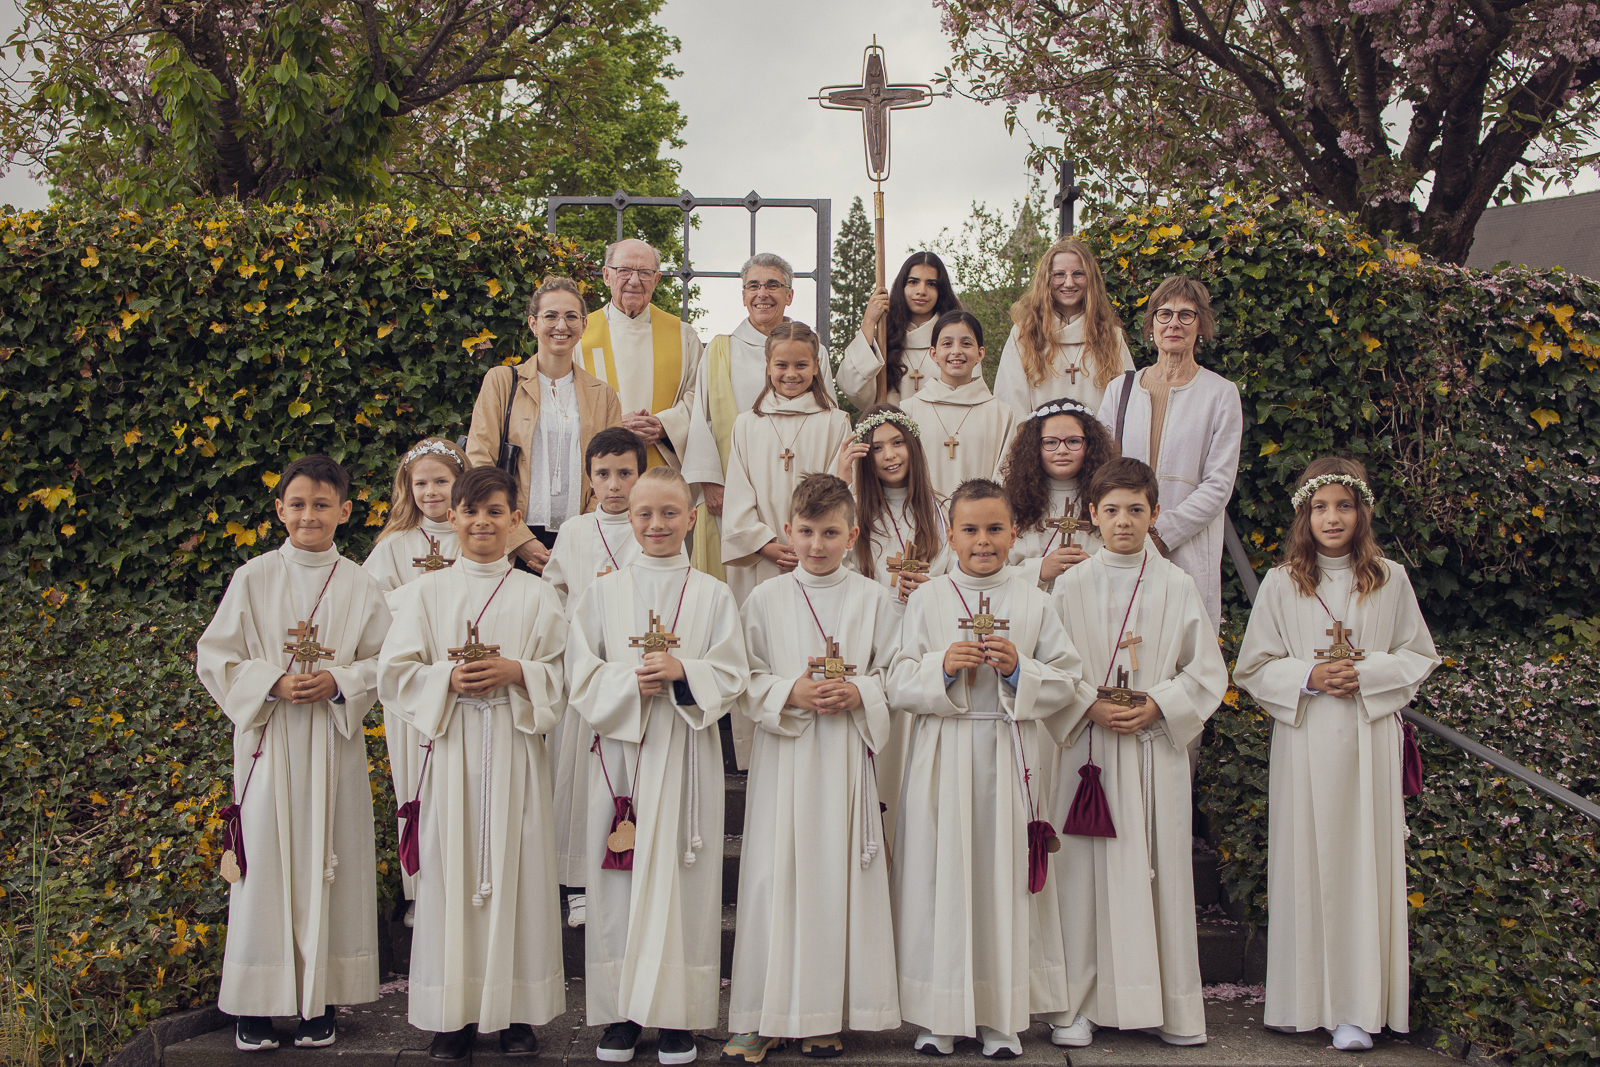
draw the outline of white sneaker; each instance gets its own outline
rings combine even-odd
[[[567,925],[572,928],[584,926],[586,921],[586,894],[572,894],[567,897],[568,909]]]
[[[953,1036],[945,1035],[935,1035],[930,1030],[921,1029],[913,1045],[914,1050],[930,1055],[947,1056],[953,1054],[955,1040]]]
[[[1157,1027],[1142,1028],[1144,1032],[1154,1035],[1169,1045],[1178,1046],[1198,1046],[1205,1045],[1209,1039],[1205,1033],[1197,1035],[1176,1035]]]
[[[1051,1040],[1054,1045],[1066,1047],[1087,1047],[1092,1043],[1094,1031],[1099,1028],[1083,1015],[1078,1013],[1070,1025],[1054,1027],[1051,1032]]]
[[[403,918],[403,925],[407,928],[413,928],[415,923],[415,901],[408,901],[406,909]]]
[[[1372,1049],[1373,1043],[1371,1035],[1359,1027],[1349,1024],[1340,1024],[1332,1031],[1332,1044],[1335,1049],[1346,1051],[1364,1051]]]
[[[979,1034],[983,1042],[982,1054],[987,1058],[1004,1059],[1016,1058],[1021,1055],[1022,1051],[1019,1035],[1007,1033],[985,1026],[979,1026]]]

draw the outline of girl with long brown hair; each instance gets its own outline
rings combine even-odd
[[[1049,591],[1059,574],[1090,557],[1103,543],[1090,518],[1086,487],[1101,465],[1121,456],[1111,433],[1097,421],[1086,406],[1069,398],[1059,398],[1037,406],[1018,427],[1002,465],[1003,482],[1019,533],[1008,561]]]
[[[857,501],[857,522],[861,532],[854,549],[855,570],[896,591],[900,603],[921,583],[948,570],[949,559],[942,505],[932,486],[919,425],[896,405],[887,404],[868,407],[840,455],[837,474],[852,485]],[[921,561],[925,569],[899,569],[899,562],[911,558]]]
[[[1264,1022],[1269,1028],[1296,1031],[1327,1028],[1337,1049],[1364,1050],[1384,1027],[1403,1033],[1409,1030],[1405,797],[1421,790],[1422,773],[1410,727],[1399,716],[1440,661],[1404,567],[1384,557],[1371,529],[1374,500],[1363,466],[1347,458],[1327,457],[1312,461],[1298,481],[1284,556],[1262,583],[1238,657],[1233,679],[1273,718],[1269,800],[1269,948]]]
[[[919,251],[907,258],[888,289],[878,289],[868,301],[859,331],[852,338],[841,359],[837,375],[840,392],[862,411],[875,403],[878,373],[887,371],[887,403],[895,404],[919,391],[921,386],[939,375],[928,354],[934,322],[944,313],[962,307],[943,261],[933,252]],[[885,320],[887,362],[876,346],[876,333],[880,320]]]
[[[1078,238],[1063,238],[1054,243],[1038,261],[1030,288],[1010,309],[1014,326],[1006,342],[995,379],[994,394],[1013,408],[1020,417],[1052,397],[1069,397],[1097,412],[1107,385],[1121,373],[1135,369],[1118,314],[1107,293],[1098,262],[1089,247]]]

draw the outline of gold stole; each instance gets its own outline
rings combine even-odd
[[[739,412],[731,381],[731,338],[727,335],[716,335],[705,352],[709,363],[706,374],[707,406],[714,437],[718,448],[722,471],[726,474],[731,445],[731,429]],[[725,581],[726,573],[722,562],[720,538],[710,536],[716,529],[703,505],[697,524],[707,531],[697,535],[691,561],[696,569]]]
[[[651,409],[652,414],[671,408],[676,402],[682,375],[681,319],[651,304],[649,308],[651,327],[653,366],[653,393]],[[578,361],[586,371],[617,390],[620,386],[609,325],[603,308],[589,314],[579,346]],[[647,467],[663,466],[666,462],[656,445],[650,445],[647,454]]]

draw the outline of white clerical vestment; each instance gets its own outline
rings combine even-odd
[[[463,559],[404,588],[395,599],[396,622],[384,644],[379,671],[380,698],[434,745],[421,792],[416,911],[409,979],[409,1022],[423,1030],[447,1033],[475,1023],[482,1032],[500,1031],[512,1023],[543,1024],[566,1009],[551,818],[551,775],[542,735],[555,727],[564,709],[562,656],[567,632],[557,596],[546,583],[499,560],[486,564]],[[451,651],[468,645],[468,626],[476,621],[478,641],[521,663],[524,682],[471,698],[450,690]]]
[[[691,568],[687,554],[665,559],[641,555],[621,571],[594,580],[574,611],[566,658],[570,699],[602,739],[590,768],[585,989],[588,1024],[598,1026],[628,1019],[648,1028],[709,1029],[716,1026],[719,1006],[724,788],[718,722],[744,690],[749,672],[738,611],[725,584]],[[645,635],[653,618],[680,643],[670,651],[682,663],[687,680],[647,699],[640,696],[635,673],[643,651],[630,642]],[[632,797],[636,828],[631,871],[602,869],[613,819],[613,795]]]
[[[1192,878],[1192,822],[1188,746],[1220,703],[1227,687],[1227,669],[1193,579],[1148,547],[1138,554],[1118,554],[1104,548],[1057,579],[1052,600],[1084,662],[1083,678],[1056,726],[1065,728],[1054,784],[1053,817],[1059,827],[1068,814],[1091,744],[1117,837],[1062,836],[1056,890],[1065,940],[1071,1007],[1049,1021],[1066,1026],[1079,1012],[1100,1026],[1123,1028],[1159,1027],[1179,1036],[1205,1033]],[[1148,693],[1163,716],[1137,735],[1119,735],[1091,723],[1086,714],[1101,685],[1116,685],[1118,667],[1129,670],[1128,687]]]
[[[218,610],[198,643],[196,665],[200,680],[234,725],[234,799],[239,800],[258,745],[262,753],[241,805],[247,872],[230,890],[228,931],[218,1005],[231,1015],[318,1017],[328,1005],[364,1003],[378,998],[378,954],[373,811],[362,720],[374,702],[377,657],[391,617],[376,582],[333,548],[315,554],[286,543],[245,563],[234,573]],[[268,696],[282,674],[306,672],[284,649],[290,630],[307,621],[318,629],[314,639],[334,655],[319,666],[333,674],[341,700],[298,705]]]
[[[1349,559],[1319,556],[1321,600],[1300,596],[1286,569],[1274,568],[1263,582],[1235,667],[1234,680],[1272,716],[1268,867],[1269,919],[1266,1024],[1303,1031],[1351,1023],[1369,1032],[1409,1030],[1409,963],[1404,839],[1406,834],[1401,775],[1401,712],[1440,661],[1403,566],[1386,560],[1387,582],[1362,600],[1355,597]],[[1366,658],[1354,661],[1361,689],[1352,700],[1302,691],[1319,651],[1336,643],[1329,633],[1336,621],[1351,631],[1347,641]]]
[[[843,354],[838,370],[839,389],[861,412],[876,403],[877,375],[884,366],[884,361],[875,344],[858,329]],[[889,388],[885,403],[900,405],[904,399],[915,395],[923,386],[939,378],[939,367],[929,354],[936,317],[930,317],[925,323],[907,329],[902,353],[905,370],[898,388]],[[979,367],[974,374],[982,374]]]
[[[587,843],[590,748],[595,735],[574,706],[568,705],[559,726],[550,736],[550,747],[555,763],[554,775],[555,791],[554,807],[557,878],[559,884],[578,888],[584,885]],[[569,618],[588,587],[600,574],[619,570],[641,553],[626,511],[614,515],[601,510],[572,518],[563,524],[543,576],[559,595]]]
[[[740,706],[757,723],[747,793],[729,1020],[730,1031],[788,1037],[831,1035],[844,1030],[892,1030],[900,1025],[886,852],[873,755],[888,739],[891,722],[885,680],[899,640],[899,614],[884,588],[842,567],[821,577],[801,568],[758,587],[742,611],[752,678]],[[788,704],[791,688],[831,655],[854,668],[847,680],[858,688],[864,706],[848,713],[820,714]],[[831,652],[823,633],[837,645]]]
[[[430,537],[442,559],[452,561],[459,555],[459,538],[453,525],[423,518],[420,527],[380,540],[361,567],[377,581],[392,611],[395,591],[427,572],[414,561],[428,558],[432,550]],[[397,808],[414,797],[423,756],[422,740],[412,727],[388,708],[383,707],[383,723]],[[404,899],[415,900],[415,877],[401,871]]]
[[[948,498],[961,483],[972,478],[1000,479],[999,471],[1017,421],[1010,407],[994,397],[980,375],[953,391],[938,378],[925,383],[916,395],[905,399],[901,406],[922,430],[921,439],[933,487],[940,496]]]
[[[1037,584],[1047,593],[1053,590],[1054,580],[1047,583],[1040,580],[1042,558],[1066,544],[1066,539],[1052,520],[1068,516],[1075,518],[1080,516],[1079,488],[1076,479],[1061,480],[1049,478],[1050,498],[1043,528],[1020,532],[1008,557],[1008,564]],[[1072,531],[1069,536],[1091,556],[1104,545],[1098,529]]]
[[[688,445],[694,382],[702,352],[701,343],[692,326],[667,314],[676,323],[679,345],[675,378],[657,379],[663,373],[655,350],[654,321],[658,313],[647,308],[632,318],[610,301],[600,311],[609,332],[610,351],[586,340],[575,354],[575,362],[616,392],[624,414],[647,409],[661,421],[670,447],[659,450],[668,464],[677,468]]]
[[[1100,408],[1106,386],[1096,384],[1095,364],[1084,340],[1084,316],[1080,315],[1070,323],[1057,322],[1055,352],[1049,370],[1043,381],[1036,385],[1030,383],[1022,363],[1018,340],[1018,327],[1013,327],[1004,346],[995,379],[994,394],[1015,411],[1019,419],[1024,418],[1035,408],[1048,401],[1064,398],[1076,399],[1094,413]],[[1119,373],[1136,369],[1121,329],[1118,329]]]
[[[890,672],[890,701],[915,717],[903,771],[891,888],[895,909],[901,1011],[905,1019],[937,1034],[975,1036],[979,1024],[1012,1034],[1027,1029],[1030,1012],[1059,1011],[1067,1002],[1060,921],[1051,890],[1061,873],[1055,857],[1049,857],[1045,891],[1028,893],[1028,822],[1048,817],[1049,765],[1056,744],[1045,726],[1075,695],[1081,670],[1077,654],[1042,592],[1004,567],[998,574],[978,579],[958,570],[924,584],[909,599],[902,627],[901,649]],[[978,668],[976,683],[964,669],[947,687],[942,660],[952,642],[974,639],[958,622],[987,613],[997,620],[996,634],[1015,642],[1020,660],[1015,688],[988,666]]]

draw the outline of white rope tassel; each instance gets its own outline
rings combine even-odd
[[[860,794],[860,816],[862,823],[862,852],[860,858],[861,868],[868,868],[879,850],[875,824],[877,814],[870,766],[871,754],[863,740],[862,747]]]
[[[689,841],[683,860],[684,866],[693,866],[697,860],[697,853],[702,847],[700,832],[700,795],[698,741],[698,732],[692,728],[687,730],[688,748],[687,754],[688,772]]]
[[[1155,878],[1153,855],[1153,841],[1155,829],[1153,785],[1153,745],[1154,731],[1147,728],[1138,732],[1137,736],[1141,744],[1141,780],[1149,874],[1151,881]]]
[[[337,734],[331,706],[325,716],[327,738],[325,755],[326,785],[325,851],[324,882],[331,884],[335,879],[335,873],[339,860],[333,850],[332,841],[335,822],[335,802],[337,781],[336,770],[337,752],[336,748]]]
[[[493,752],[491,715],[493,706],[491,701],[480,699],[473,701],[482,715],[480,803],[478,856],[478,887],[471,900],[474,907],[481,907],[492,891],[489,850],[490,810],[492,795],[491,784]]]

